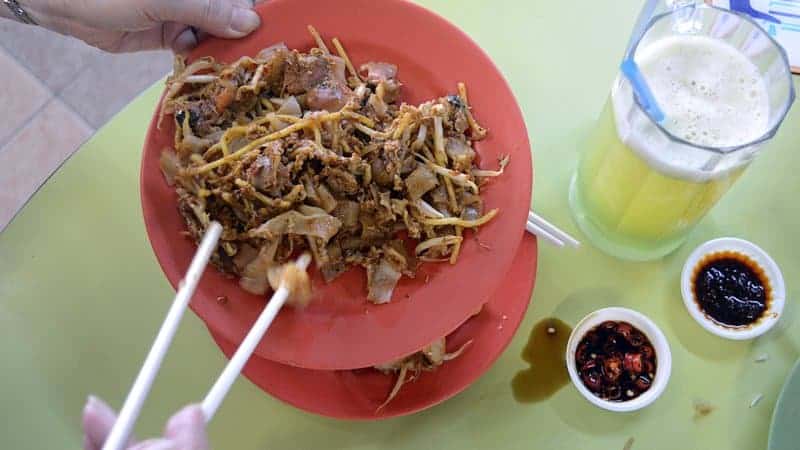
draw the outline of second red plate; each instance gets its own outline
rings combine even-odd
[[[460,357],[446,363],[434,372],[422,373],[417,380],[406,383],[396,398],[380,411],[376,411],[391,389],[395,378],[370,369],[338,371],[323,371],[297,368],[254,357],[248,363],[244,371],[245,376],[266,392],[289,404],[306,411],[334,418],[368,420],[381,419],[410,414],[431,407],[448,399],[465,389],[486,371],[508,345],[522,320],[528,306],[536,272],[536,241],[531,235],[523,239],[513,264],[503,284],[485,306],[479,315],[469,320],[447,338],[448,350],[452,351],[471,339],[473,343]],[[213,338],[229,358],[237,348],[212,331]]]

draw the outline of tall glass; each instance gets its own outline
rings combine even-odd
[[[665,44],[664,39],[698,39],[713,45],[706,37],[729,45],[723,48],[744,55],[754,66],[752,79],[721,76],[729,83],[755,83],[759,75],[763,80],[762,103],[766,118],[763,122],[763,130],[742,142],[727,142],[723,145],[708,144],[683,127],[679,130],[669,126],[669,111],[665,123],[657,123],[644,110],[626,77],[618,76],[612,87],[609,99],[580,161],[570,187],[570,205],[576,222],[592,243],[604,251],[620,258],[635,260],[651,260],[667,255],[683,244],[691,230],[736,181],[763,146],[774,136],[795,98],[789,65],[784,50],[751,19],[743,15],[705,5],[692,5],[654,17],[627,54],[642,66],[640,60]],[[717,97],[711,96],[709,101],[737,103],[741,98],[730,97],[731,89],[745,89],[741,86],[714,86]],[[703,77],[716,68],[683,66],[672,69],[668,66],[664,70],[702,71]],[[678,98],[674,92],[660,92],[654,88],[656,98],[667,103]],[[710,103],[713,108],[734,108],[726,104]],[[735,135],[720,136],[720,142]],[[716,47],[711,45],[707,51],[714,52]]]

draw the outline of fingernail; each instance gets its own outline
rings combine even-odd
[[[94,395],[87,395],[87,400],[85,404],[84,409],[89,409],[90,407],[94,407],[97,404],[98,400]]]
[[[257,28],[260,24],[260,17],[253,10],[239,7],[234,7],[231,22],[231,27],[235,32],[243,34],[248,34]]]
[[[172,44],[172,48],[176,53],[180,54],[184,54],[188,52],[198,44],[197,36],[191,29],[187,28],[176,37]]]

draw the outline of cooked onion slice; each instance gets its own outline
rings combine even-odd
[[[478,177],[484,178],[491,177],[497,177],[501,176],[504,172],[504,170],[507,165],[509,161],[509,155],[505,155],[500,158],[499,163],[499,170],[495,171],[489,170],[473,169],[471,172],[473,176]]]
[[[458,236],[441,236],[439,237],[431,238],[417,245],[415,249],[415,254],[420,255],[429,250],[436,247],[447,247],[461,242],[463,238]]]

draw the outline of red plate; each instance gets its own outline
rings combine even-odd
[[[438,404],[461,392],[486,371],[508,345],[519,325],[527,308],[534,282],[537,263],[537,246],[534,237],[526,237],[520,245],[513,265],[503,283],[479,315],[471,319],[447,338],[448,350],[453,351],[472,338],[473,343],[460,357],[441,366],[437,371],[423,374],[415,381],[406,383],[396,398],[377,414],[375,409],[385,400],[395,381],[394,377],[369,369],[338,371],[311,370],[288,366],[260,358],[252,358],[244,369],[245,376],[266,392],[289,404],[306,411],[334,418],[372,420],[411,414]],[[212,331],[213,338],[229,358],[236,347]]]
[[[275,0],[258,5],[264,26],[248,38],[239,41],[209,40],[199,47],[192,56],[210,55],[228,63],[243,55],[254,55],[262,48],[283,40],[290,48],[307,49],[314,44],[305,27],[312,23],[326,39],[339,37],[356,66],[374,59],[398,64],[406,102],[415,103],[455,92],[457,81],[466,82],[477,119],[490,129],[489,137],[476,146],[484,167],[495,168],[500,154],[510,154],[512,160],[504,175],[483,189],[487,208],[500,208],[500,214],[480,230],[479,237],[491,250],[483,249],[471,235],[467,236],[457,265],[425,265],[414,280],[402,279],[390,304],[377,306],[367,303],[365,271],[356,268],[328,285],[316,273],[311,277],[316,298],[305,311],[283,310],[256,351],[259,356],[289,365],[315,369],[344,369],[369,366],[406,355],[453,330],[487,299],[505,277],[521,240],[529,206],[532,176],[529,140],[522,115],[507,83],[488,57],[469,37],[442,18],[414,4],[398,0],[345,0],[327,3],[314,0]],[[141,195],[146,231],[161,266],[172,285],[176,287],[188,266],[196,245],[179,235],[186,227],[177,211],[175,193],[165,182],[158,166],[159,153],[173,142],[173,125],[170,119],[160,131],[155,126],[156,111],[145,142],[141,172]],[[190,306],[218,334],[231,342],[240,342],[264,306],[265,299],[245,293],[235,281],[214,270],[208,270]],[[229,299],[223,305],[215,300],[222,295]]]

